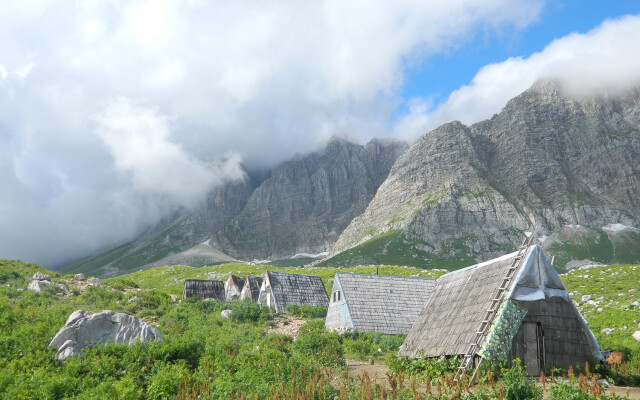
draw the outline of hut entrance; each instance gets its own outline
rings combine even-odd
[[[537,377],[544,368],[544,348],[543,331],[540,323],[532,323],[528,322],[523,324],[524,336],[524,359],[523,361],[526,366],[528,375]]]

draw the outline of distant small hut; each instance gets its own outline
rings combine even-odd
[[[245,278],[235,276],[231,275],[224,284],[226,301],[236,300],[240,299],[241,292],[245,282]]]
[[[260,290],[263,280],[263,278],[258,276],[247,276],[244,282],[240,295],[240,300],[249,299],[255,302],[257,302],[259,298]]]
[[[327,307],[329,302],[323,282],[319,276],[314,276],[286,273],[271,271],[266,271],[263,275],[263,280],[260,291],[258,302],[276,310],[276,312],[286,312],[289,305],[294,305],[303,306],[303,305]]]
[[[556,366],[566,368],[570,365],[582,365],[589,360],[601,360],[601,355],[595,338],[584,319],[574,305],[564,285],[539,245],[523,246],[517,252],[441,276],[426,304],[407,336],[399,351],[400,356],[420,357],[461,356],[461,364],[456,378],[473,366],[477,368],[485,360],[495,364],[519,358],[525,364],[529,375],[539,375],[541,371],[549,371]]]
[[[207,280],[201,280],[187,279],[184,284],[183,299],[194,297],[201,299],[212,299],[220,301],[225,301],[225,287],[223,281]]]
[[[364,274],[342,273],[336,273],[330,299],[325,325],[328,330],[347,331],[374,331],[386,334],[407,334],[423,308],[432,290],[436,284],[436,280],[432,279]]]

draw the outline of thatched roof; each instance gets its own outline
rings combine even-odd
[[[437,283],[434,279],[362,274],[336,273],[333,291],[341,290],[342,301],[332,301],[329,307],[345,307],[340,303],[346,303],[347,316],[351,321],[353,328],[358,331],[375,331],[387,334],[407,334],[427,301],[432,290]],[[328,329],[338,328],[327,326]]]
[[[266,271],[264,276],[263,289],[266,282],[270,288],[271,294],[274,301],[274,308],[279,312],[285,312],[289,305],[301,305],[320,306],[327,307],[329,302],[323,282],[319,276],[315,276],[295,274],[272,271]]]
[[[435,288],[400,349],[399,354],[411,357],[435,357],[443,355],[464,355],[474,340],[483,320],[505,277],[517,254],[516,252],[441,276],[437,281]],[[599,351],[592,333],[572,303],[561,280],[549,262],[539,245],[527,247],[519,263],[503,299],[509,298],[523,304],[553,298],[561,299],[572,307],[576,316],[581,322],[582,328],[587,336],[594,355]]]
[[[183,294],[183,299],[191,297],[195,297],[199,299],[213,299],[221,301],[225,301],[225,289],[223,281],[207,280],[201,280],[187,279],[185,282]]]

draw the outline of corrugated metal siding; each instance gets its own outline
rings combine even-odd
[[[410,329],[423,308],[432,290],[436,284],[435,280],[429,279],[363,274],[351,274],[337,273],[335,280],[340,282],[342,293],[342,301],[337,303],[347,303],[348,309],[340,312],[348,312],[353,325],[353,329],[360,331],[375,331],[387,334],[406,334]]]

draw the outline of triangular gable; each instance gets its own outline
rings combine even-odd
[[[589,327],[587,322],[575,306],[568,293],[560,277],[547,257],[544,251],[538,244],[531,247],[523,259],[521,267],[514,278],[514,282],[509,293],[505,296],[516,301],[523,302],[549,299],[554,297],[561,298],[569,304],[580,321],[583,330],[588,340],[592,355],[596,360],[601,360],[602,356],[596,339]]]
[[[272,271],[266,271],[265,276],[268,282],[276,311],[284,313],[289,305],[296,305],[300,306],[305,305],[327,307],[329,302],[324,285],[321,278],[317,276],[295,274]]]
[[[517,251],[498,258],[443,275],[436,280],[436,284],[427,302],[409,332],[403,344],[398,351],[400,355],[412,357],[438,357],[442,355],[460,355],[465,354],[475,337],[481,321],[492,303],[503,280],[517,255]]]
[[[334,283],[340,285],[349,319],[354,329],[360,331],[375,331],[387,334],[406,334],[424,306],[434,286],[436,281],[432,279],[364,274],[355,274],[337,273]]]
[[[400,349],[400,355],[415,357],[436,357],[442,355],[461,355],[465,353],[474,339],[481,322],[495,297],[508,269],[512,265],[517,253],[511,254],[444,275],[439,278],[431,296]],[[540,246],[534,245],[526,249],[502,302],[513,301],[521,304],[554,298],[561,299],[567,303],[578,319],[586,336],[592,355],[597,359],[601,358],[597,343],[586,322],[572,302],[559,276],[547,258]],[[495,326],[505,322],[495,318],[487,329],[496,331]],[[514,329],[507,329],[507,333],[513,337]]]

